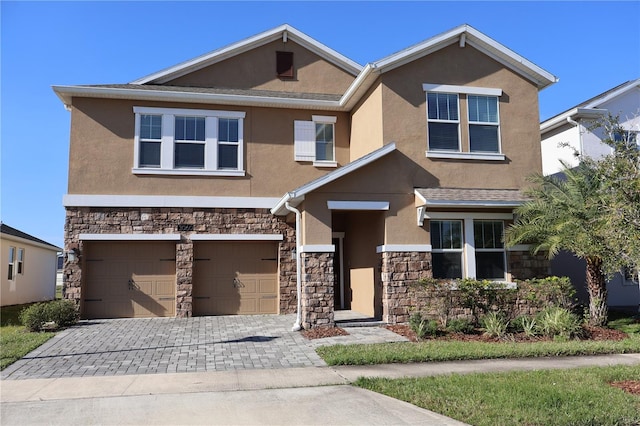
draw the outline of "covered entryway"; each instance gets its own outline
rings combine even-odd
[[[85,274],[82,293],[82,310],[84,318],[124,318],[169,317],[175,316],[176,266],[176,247],[174,242],[168,241],[85,241],[84,246],[84,268]]]
[[[278,314],[278,243],[273,241],[196,241],[194,246],[193,301],[193,315]]]

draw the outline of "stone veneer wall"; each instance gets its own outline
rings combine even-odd
[[[317,327],[331,327],[335,326],[334,311],[334,253],[301,253],[302,275],[302,299],[301,303],[302,307],[302,327],[306,329]]]
[[[120,208],[68,207],[66,211],[65,230],[65,249],[77,248],[82,256],[83,249],[79,234],[83,233],[96,234],[181,234],[181,240],[176,245],[176,276],[177,286],[176,315],[181,317],[192,316],[192,291],[193,245],[190,239],[191,233],[210,234],[282,234],[284,239],[279,244],[280,313],[294,313],[297,305],[296,282],[296,262],[292,253],[295,249],[295,229],[281,217],[272,215],[268,209],[142,208]],[[70,262],[66,258],[64,268],[64,297],[79,302],[81,298],[82,275],[81,260]],[[186,228],[190,231],[180,231]]]
[[[408,321],[409,309],[411,302],[408,292],[408,285],[423,278],[432,278],[431,252],[383,252],[381,263],[381,277],[383,288],[383,316],[382,320],[390,324],[404,323]]]
[[[550,262],[546,257],[547,253],[543,252],[533,255],[528,251],[508,251],[507,256],[508,270],[511,274],[511,280],[522,280],[534,278],[541,278],[551,275]]]

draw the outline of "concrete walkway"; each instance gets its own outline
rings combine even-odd
[[[640,354],[501,360],[362,366],[312,367],[280,369],[256,369],[170,374],[155,374],[14,380],[2,381],[0,413],[3,425],[75,424],[235,424],[291,425],[298,424],[342,424],[365,425],[381,424],[426,425],[458,425],[462,423],[400,401],[350,386],[351,382],[361,376],[398,378],[460,373],[569,368],[616,365],[640,365]]]

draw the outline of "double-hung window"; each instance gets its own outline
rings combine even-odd
[[[315,166],[322,167],[336,167],[337,165],[335,158],[335,124],[338,117],[326,116],[317,116],[313,115],[311,121],[304,121],[298,120],[294,121],[294,157],[295,161],[311,161]]]
[[[171,109],[148,107],[134,107],[135,119],[135,143],[133,172],[137,174],[219,175],[224,176],[244,176],[243,139],[243,130],[244,112],[230,111],[183,109]]]
[[[23,273],[24,275],[24,258],[25,252],[24,248],[18,248],[17,255],[17,273],[22,275]]]
[[[461,220],[431,220],[430,225],[432,252],[433,278],[462,278],[464,273],[463,268],[463,229]]]
[[[504,279],[506,270],[505,265],[506,262],[504,246],[502,240],[504,223],[501,221],[479,220],[474,220],[475,260],[476,278],[481,279],[500,280]]]
[[[502,155],[500,136],[499,98],[502,94],[502,89],[432,84],[424,84],[423,88],[426,93],[427,127],[427,157],[432,158],[464,159],[479,160],[504,160],[506,156]]]
[[[15,261],[16,251],[15,247],[9,247],[8,258],[8,274],[7,279],[9,280],[13,280],[15,276]]]
[[[434,278],[444,279],[469,278],[495,280],[506,280],[506,254],[502,240],[504,229],[504,220],[474,219],[472,215],[460,214],[461,219],[448,219],[448,217],[457,217],[455,213],[431,213],[434,218],[430,219],[430,231],[432,251],[432,272]]]

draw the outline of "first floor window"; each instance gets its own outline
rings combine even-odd
[[[433,278],[463,278],[463,242],[462,221],[458,220],[450,221],[438,221],[432,220],[430,224],[432,251]]]
[[[9,247],[8,258],[8,280],[13,280],[15,275],[14,266],[15,268],[15,255],[16,251],[15,247]]]
[[[504,246],[502,241],[503,229],[503,221],[474,220],[474,227],[475,253],[476,279],[504,279],[506,270],[505,267],[505,255]]]
[[[23,248],[18,248],[17,255],[17,273],[19,274],[23,274],[24,272],[24,252],[25,252]]]
[[[430,230],[432,250],[432,272],[434,278],[445,279],[468,278],[495,280],[504,280],[506,276],[506,256],[502,238],[504,230],[504,222],[499,220],[479,220],[466,219],[462,220],[430,220]]]
[[[134,172],[145,174],[214,174],[233,176],[243,176],[243,128],[244,112],[230,111],[184,109],[171,109],[148,107],[134,107],[136,118],[136,128],[135,139],[136,151]]]

